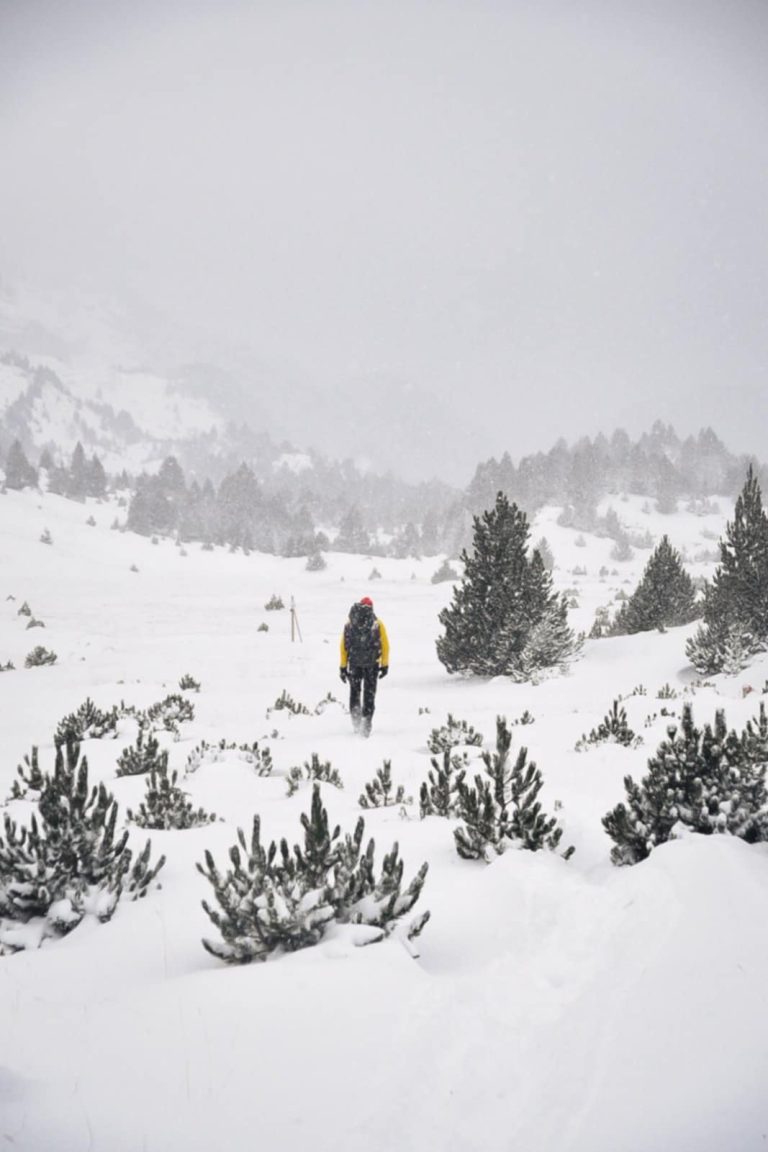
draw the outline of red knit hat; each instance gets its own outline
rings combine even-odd
[[[373,602],[371,598],[367,596],[361,598],[360,603],[362,605],[373,607]]]

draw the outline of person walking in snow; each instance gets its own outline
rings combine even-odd
[[[372,599],[363,596],[359,603],[353,604],[341,636],[340,649],[340,677],[343,683],[349,683],[350,693],[350,710],[354,731],[370,736],[378,680],[387,675],[389,668],[389,641],[383,622],[375,616]]]

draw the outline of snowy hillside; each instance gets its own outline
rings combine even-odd
[[[109,472],[127,468],[136,472],[147,465],[158,465],[165,455],[197,436],[222,429],[224,422],[205,401],[186,397],[167,380],[153,373],[81,361],[67,362],[50,357],[29,360],[11,353],[0,354],[0,413],[6,436],[18,437],[38,450],[50,445],[68,457],[79,440],[88,453],[96,452]]]
[[[371,557],[330,553],[325,571],[307,572],[304,560],[187,548],[110,530],[117,508],[25,491],[0,495],[0,666],[12,661],[16,670],[0,673],[0,799],[7,799],[23,756],[39,745],[41,766],[52,769],[54,727],[89,696],[103,709],[122,702],[140,709],[174,691],[185,672],[201,681],[193,720],[161,740],[193,801],[221,817],[205,828],[151,833],[154,853],[168,856],[158,889],[136,904],[124,899],[107,925],[88,917],[70,936],[0,960],[0,1134],[9,1147],[27,1152],[194,1152],[264,1148],[290,1152],[510,1152],[753,1152],[768,1141],[768,848],[725,837],[686,836],[661,847],[637,867],[615,868],[600,818],[624,797],[623,777],[644,775],[646,761],[689,700],[700,724],[725,707],[729,725],[739,728],[756,713],[768,675],[768,657],[759,657],[746,672],[702,685],[683,653],[693,627],[588,642],[570,672],[535,685],[448,676],[435,655],[439,611],[450,599],[452,585],[429,580],[440,560],[375,558],[382,579],[370,582]],[[222,868],[237,832],[260,813],[264,837],[298,842],[311,794],[307,782],[288,798],[286,775],[316,752],[339,771],[344,787],[321,786],[331,820],[350,833],[361,812],[357,798],[386,758],[413,803],[365,811],[366,835],[375,835],[377,861],[398,841],[409,880],[425,860],[430,868],[418,906],[432,912],[413,957],[400,934],[371,947],[356,947],[354,928],[332,929],[318,946],[241,968],[226,966],[204,951],[200,938],[216,935],[200,904],[212,891],[195,867],[208,848]],[[559,818],[574,856],[511,851],[488,865],[458,858],[449,819],[419,818],[418,791],[431,766],[426,738],[452,714],[478,728],[491,748],[497,715],[518,721],[528,710],[534,723],[515,725],[513,751],[525,744],[544,775],[543,806]],[[651,551],[637,546],[626,563],[610,558],[614,542],[556,525],[558,509],[546,508],[534,520],[532,538],[546,537],[555,556],[555,584],[570,593],[572,624],[588,631],[597,609],[633,590]],[[338,636],[351,602],[367,593],[387,627],[392,647],[390,676],[381,683],[371,739],[353,735],[338,672]],[[658,515],[639,497],[612,501],[629,529],[656,542],[665,533],[685,554],[693,577],[712,573],[711,552],[733,506],[719,498],[719,513]],[[144,797],[143,777],[116,777],[116,757],[137,738],[135,722],[125,717],[115,738],[84,742],[93,782],[104,780],[124,812]],[[267,744],[275,769],[264,778],[234,754],[184,773],[194,748],[221,741]],[[620,695],[641,745],[574,749]],[[25,656],[38,643],[57,653],[55,666],[24,668]],[[264,609],[273,594],[295,605],[302,638],[292,642],[289,611]],[[301,716],[273,709],[283,689],[310,710]],[[26,820],[30,801],[10,800],[5,811]],[[23,601],[46,627],[29,630]],[[130,842],[141,848],[147,835],[133,828]]]

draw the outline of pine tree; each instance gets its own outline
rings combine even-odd
[[[459,574],[452,566],[446,557],[441,564],[431,577],[431,583],[434,584],[445,582],[458,580]]]
[[[358,802],[360,807],[367,808],[394,806],[411,802],[406,800],[404,787],[400,785],[395,789],[392,781],[391,766],[391,761],[384,760],[382,767],[378,769],[372,781],[364,785],[364,791],[360,796]]]
[[[19,440],[15,440],[9,450],[5,468],[5,484],[7,488],[17,490],[35,486],[38,481],[37,470],[29,463]]]
[[[168,751],[160,751],[157,739],[153,736],[151,731],[146,731],[140,727],[135,745],[127,747],[118,758],[116,774],[119,777],[144,774],[164,766],[167,771]]]
[[[768,518],[763,507],[760,486],[750,465],[744,487],[736,502],[734,520],[726,525],[725,539],[720,541],[720,563],[712,582],[705,590],[702,626],[688,643],[686,651],[690,660],[699,671],[710,674],[725,669],[736,648],[746,656],[765,648],[768,637]]]
[[[157,830],[184,830],[198,827],[215,821],[217,817],[201,808],[194,809],[186,794],[177,784],[178,774],[175,770],[169,774],[167,753],[163,753],[149,770],[145,798],[137,811],[127,810],[127,819],[141,828]]]
[[[451,748],[445,748],[442,754],[442,762],[435,757],[431,758],[432,771],[428,773],[427,780],[422,783],[420,791],[420,814],[422,818],[431,815],[446,817],[455,816],[458,810],[460,788],[464,781],[469,761],[465,752],[461,755],[451,752]]]
[[[107,478],[103,465],[98,457],[95,453],[88,465],[86,479],[86,489],[88,495],[99,499],[103,498],[106,493],[107,485]]]
[[[144,896],[164,864],[164,856],[150,869],[150,841],[136,860],[127,845],[128,833],[116,838],[118,806],[103,784],[89,788],[87,758],[80,758],[80,745],[71,742],[57,749],[54,774],[34,774],[35,782],[40,784],[40,797],[29,825],[20,829],[6,812],[4,820],[5,835],[0,837],[0,916],[13,920],[43,919],[42,935],[64,935],[78,925],[88,910],[103,922],[111,918],[124,891],[136,898]],[[11,948],[20,946],[11,939],[4,942]]]
[[[88,493],[88,467],[82,444],[78,441],[73,453],[66,484],[66,495],[72,499],[83,501]]]
[[[665,534],[648,561],[640,582],[632,596],[623,603],[610,630],[610,635],[622,635],[687,624],[701,615],[693,582],[683,567],[681,556],[672,546]]]
[[[589,736],[583,735],[574,747],[576,751],[583,751],[590,745],[597,745],[608,742],[617,743],[629,748],[642,741],[629,726],[625,708],[619,704],[619,700],[614,700],[610,711],[596,729],[592,729]]]
[[[427,740],[427,746],[430,752],[436,755],[460,745],[473,746],[481,746],[483,742],[483,736],[463,719],[458,720],[449,712],[446,724],[432,730]]]
[[[716,712],[714,727],[706,724],[703,730],[694,727],[691,704],[684,704],[680,728],[670,726],[666,739],[648,761],[648,772],[638,785],[630,776],[625,777],[626,803],[621,803],[603,818],[603,825],[614,843],[611,856],[615,864],[634,864],[646,858],[654,847],[671,839],[678,823],[703,834],[728,832],[750,842],[768,839],[768,820],[764,811],[768,796],[765,781],[768,746],[768,721],[762,704],[756,728],[750,723],[740,737],[733,731],[728,732],[723,711]]]
[[[96,707],[91,698],[87,697],[83,704],[74,712],[66,716],[59,722],[54,737],[54,742],[57,747],[63,744],[74,742],[78,743],[86,739],[100,739],[108,736],[112,738],[116,737],[119,714],[116,706],[105,712]]]
[[[301,816],[305,842],[290,849],[286,840],[263,847],[259,817],[255,816],[249,844],[241,829],[229,855],[232,867],[222,876],[208,851],[198,869],[212,884],[218,908],[203,901],[203,908],[220,933],[223,941],[202,940],[206,950],[232,964],[265,959],[278,948],[289,952],[319,943],[331,921],[369,926],[368,942],[383,939],[413,907],[420,896],[428,866],[424,863],[408,886],[403,889],[403,865],[397,843],[383,859],[381,874],[376,876],[374,840],[361,852],[365,825],[361,816],[352,835],[341,836],[339,825],[331,831],[326,810],[322,805],[319,785],[314,785],[310,813]],[[419,934],[430,915],[425,911],[408,928],[409,939]]]
[[[511,730],[502,716],[497,719],[496,751],[482,753],[486,776],[476,775],[473,787],[462,782],[459,788],[458,812],[464,824],[453,831],[457,850],[464,859],[488,859],[493,853],[500,854],[512,845],[533,851],[545,848],[556,850],[563,834],[555,817],[546,817],[537,798],[544,781],[534,761],[528,762],[526,747],[521,748],[514,763],[510,763]],[[570,848],[564,854],[567,859],[574,850]]]
[[[577,645],[574,635],[567,625],[567,608],[565,598],[556,594],[539,553],[534,551],[530,560],[527,555],[529,529],[526,515],[499,491],[494,509],[474,518],[473,554],[462,553],[464,577],[454,589],[452,604],[441,612],[439,618],[446,632],[437,642],[437,655],[449,672],[468,672],[479,675],[509,675],[527,680],[538,668],[562,664],[575,652]]]
[[[334,546],[335,550],[341,552],[351,552],[365,554],[370,552],[371,544],[369,536],[365,528],[360,510],[356,507],[352,507],[342,518],[339,525],[339,529]]]

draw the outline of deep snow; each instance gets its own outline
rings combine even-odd
[[[700,723],[722,706],[735,727],[756,713],[768,661],[700,688],[683,652],[689,629],[588,643],[569,675],[530,685],[449,678],[436,659],[437,613],[450,597],[450,586],[428,580],[440,562],[329,555],[326,572],[306,573],[303,561],[186,549],[109,530],[116,508],[26,492],[0,496],[0,663],[13,659],[17,671],[0,674],[0,797],[7,797],[18,763],[34,743],[50,767],[54,725],[89,695],[100,705],[149,703],[172,691],[185,671],[203,681],[194,720],[168,748],[180,772],[199,740],[267,741],[275,762],[274,776],[260,779],[242,760],[203,765],[183,782],[195,802],[217,811],[223,822],[196,831],[152,833],[154,848],[168,855],[160,889],[138,904],[123,902],[109,925],[84,922],[70,937],[0,961],[0,1136],[10,1147],[31,1152],[190,1152],[217,1147],[231,1149],[502,1152],[519,1147],[541,1152],[708,1152],[765,1148],[768,1138],[768,847],[692,835],[663,847],[637,868],[614,869],[599,818],[623,796],[623,774],[641,775],[668,722],[659,709],[679,710],[685,689]],[[364,813],[379,856],[398,839],[410,877],[424,859],[431,863],[421,904],[433,912],[414,960],[399,940],[357,949],[349,929],[330,933],[319,947],[245,968],[228,968],[203,951],[200,938],[215,933],[199,904],[211,889],[194,868],[208,847],[222,865],[237,828],[261,813],[266,836],[298,838],[310,788],[286,798],[285,773],[316,751],[341,771],[345,790],[322,789],[331,818],[350,831],[360,811],[356,799],[385,757],[415,804]],[[418,789],[429,767],[426,737],[452,711],[492,739],[496,714],[516,719],[529,708],[536,723],[515,729],[515,748],[525,742],[545,776],[544,804],[558,809],[574,858],[512,851],[489,866],[459,860],[447,820],[418,818]],[[267,711],[284,688],[311,709],[330,691],[340,699],[337,638],[351,601],[370,593],[392,639],[391,676],[381,684],[373,737],[354,738],[341,704],[303,718]],[[624,565],[610,561],[611,543],[559,527],[550,508],[536,518],[533,540],[545,533],[555,553],[557,584],[575,590],[574,624],[588,629],[597,606],[634,587],[649,552]],[[724,525],[727,503],[719,517],[657,516],[634,498],[615,505],[622,520],[686,547],[692,559]],[[85,744],[93,779],[107,779],[124,812],[144,794],[142,778],[115,779],[115,760],[136,732],[127,720],[118,739]],[[573,744],[602,718],[619,693],[644,744],[634,750],[611,745],[577,754]],[[271,594],[294,598],[304,641],[291,643],[288,612],[265,612]],[[59,653],[56,667],[24,670],[24,655],[39,642]],[[17,609],[25,598],[46,627],[27,631]],[[680,694],[674,701],[656,699],[666,682]],[[620,575],[597,576],[603,563]],[[47,526],[54,544],[38,542]],[[384,578],[368,581],[374,563]]]

